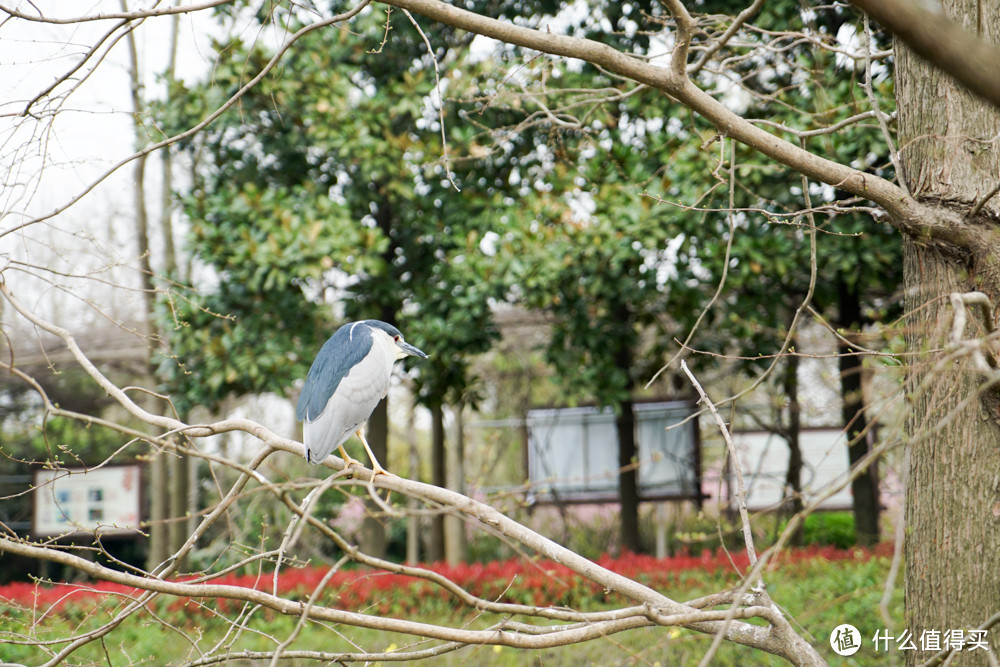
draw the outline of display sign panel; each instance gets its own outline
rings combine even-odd
[[[34,477],[32,533],[37,536],[51,536],[96,531],[102,534],[131,534],[137,532],[141,518],[141,496],[140,491],[141,465],[113,465],[90,470],[82,469],[35,470]]]
[[[530,411],[527,416],[529,439],[528,468],[533,495],[540,500],[566,500],[589,501],[612,500],[617,499],[619,478],[617,429],[615,413],[609,408],[584,407]],[[697,429],[697,420],[684,421],[692,415],[692,404],[682,401],[639,404],[634,406],[640,496],[644,498],[700,498],[700,474]]]
[[[786,477],[789,459],[789,449],[786,441],[776,434],[765,432],[739,432],[731,434],[740,459],[747,495],[747,508],[755,511],[778,508],[785,496]],[[838,429],[806,429],[800,432],[799,440],[803,461],[801,479],[804,501],[807,505],[830,484],[845,480],[849,471],[847,442],[843,431]],[[850,484],[819,504],[819,509],[830,510],[848,509],[853,506]],[[735,497],[736,489],[735,479],[730,479],[731,492]]]

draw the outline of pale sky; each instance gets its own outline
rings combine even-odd
[[[104,281],[135,286],[137,246],[132,224],[134,214],[132,165],[126,165],[65,211],[44,222],[11,232],[23,223],[66,206],[118,162],[133,154],[136,141],[132,124],[127,41],[116,32],[84,66],[31,106],[31,115],[22,115],[29,102],[77,66],[87,52],[116,22],[103,20],[62,26],[9,18],[0,28],[0,172],[5,180],[0,195],[0,256],[73,274],[87,273]],[[35,272],[44,278],[37,280],[17,271],[10,275],[9,283],[32,297],[42,315],[64,317],[72,311],[84,326],[102,319],[98,309],[125,321],[138,304],[135,293],[108,289],[107,282],[61,277],[59,289],[45,284],[46,272]],[[149,19],[135,31],[146,98],[161,97],[163,90],[156,76],[166,67],[171,18]],[[180,16],[178,71],[192,76],[205,70],[210,52],[203,19]],[[88,5],[44,0],[16,3],[17,10],[62,17],[120,11],[120,3],[101,0]],[[146,191],[152,220],[159,216],[160,165],[155,158],[148,162]],[[163,244],[155,237],[151,241],[157,249]],[[91,299],[96,309],[81,302]]]

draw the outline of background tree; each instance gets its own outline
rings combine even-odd
[[[559,315],[549,353],[572,396],[574,390],[619,407],[622,381],[598,359],[615,357],[614,342],[636,338],[620,334],[672,318],[676,331],[689,331],[712,303],[694,342],[698,350],[738,356],[737,367],[755,379],[772,364],[760,351],[780,349],[808,305],[848,336],[875,318],[890,315],[901,276],[898,236],[857,207],[858,201],[773,166],[757,154],[722,141],[712,125],[683,113],[668,99],[609,76],[599,69],[533,61],[530,66],[540,83],[495,94],[490,104],[518,104],[524,117],[515,129],[545,127],[546,148],[555,166],[546,172],[545,191],[525,198],[538,201],[527,215],[551,221],[515,251],[516,256],[539,257],[518,279],[528,302]],[[874,174],[893,177],[889,150],[865,89],[884,95],[892,86],[884,61],[892,57],[876,40],[869,46],[878,78],[859,60],[797,42],[759,57],[734,59],[722,77],[715,68],[702,68],[700,82],[762,122],[798,134],[802,143],[822,154],[869,165]],[[865,32],[850,12],[824,12],[803,17],[799,3],[777,3],[737,37],[748,45],[766,45],[769,32],[801,22],[833,46]],[[852,466],[869,452],[868,429],[861,386],[861,356],[845,342],[840,360],[843,415]],[[879,504],[876,466],[853,478],[855,522],[861,543],[877,542]],[[801,509],[801,453],[797,451],[797,420],[790,417],[780,429],[791,446],[789,478],[795,511]],[[570,204],[602,206],[605,225],[619,235],[620,243],[602,243],[602,234],[579,229],[595,226],[596,214],[570,212]],[[643,14],[654,25],[664,22],[653,7],[628,5],[632,10],[617,14],[616,27],[628,35],[627,16]],[[685,336],[661,329],[652,339],[666,340],[651,350],[662,358],[673,356],[672,338]],[[631,312],[606,311],[614,335],[606,335],[597,312],[603,299]],[[652,374],[645,351],[629,376],[644,383]],[[808,200],[824,210],[817,220],[800,213],[805,187]],[[633,477],[631,447],[622,450],[623,478]],[[720,1],[705,9],[710,12],[736,12],[739,8]],[[630,526],[635,500],[625,500],[623,517]],[[639,53],[650,47],[647,38],[626,44]],[[814,250],[808,225],[816,224],[821,236]],[[629,324],[635,302],[643,303],[638,323]],[[695,355],[692,361],[706,368],[714,359]],[[600,97],[579,93],[600,88]],[[818,280],[812,267],[825,267]],[[625,346],[636,355],[634,340]]]
[[[615,150],[568,173],[582,178],[586,184],[575,193],[594,206],[592,212],[576,214],[563,203],[555,203],[550,195],[541,196],[537,216],[545,221],[534,230],[528,225],[508,250],[517,257],[514,282],[522,288],[524,303],[553,315],[552,332],[546,351],[565,399],[613,407],[616,414],[621,515],[621,548],[634,552],[644,551],[639,530],[639,464],[633,403],[638,383],[649,376],[648,339],[664,336],[667,295],[658,273],[657,251],[665,246],[670,235],[664,209],[655,209],[652,200],[640,198],[622,182],[640,182],[648,178],[636,147],[615,141]],[[617,126],[609,134],[618,135]]]
[[[866,407],[861,389],[862,355],[847,342],[875,320],[888,321],[899,311],[898,288],[902,279],[899,238],[891,228],[877,221],[848,194],[807,181],[750,151],[719,145],[714,156],[689,139],[693,136],[711,138],[714,128],[694,118],[683,132],[665,140],[673,157],[672,183],[665,198],[699,202],[696,210],[678,210],[675,215],[683,231],[679,286],[698,284],[681,312],[700,314],[725,274],[724,289],[718,296],[726,305],[712,309],[696,346],[706,351],[731,352],[746,360],[737,364],[750,377],[756,377],[770,365],[770,359],[751,359],[762,351],[779,349],[807,305],[844,334],[839,356],[842,411],[852,467],[869,453]],[[866,48],[875,58],[870,62],[792,43],[780,53],[765,54],[763,63],[747,58],[737,60],[723,79],[707,68],[701,74],[700,84],[735,99],[747,117],[798,136],[801,146],[842,163],[863,166],[883,178],[894,178],[887,140],[874,114],[891,112],[891,51],[885,51],[885,35],[875,32]],[[755,45],[767,40],[760,32],[800,22],[820,38],[833,44],[862,44],[868,38],[854,13],[835,11],[804,15],[798,3],[774,3],[740,37]],[[857,539],[863,544],[875,544],[879,535],[878,467],[872,466],[851,481]],[[788,482],[796,496],[801,491],[796,430],[791,419],[780,429],[791,446]],[[737,171],[712,184],[696,174],[711,172],[732,149]],[[720,1],[705,10],[737,13],[740,8]],[[704,215],[711,209],[731,211],[729,220]],[[801,212],[804,197],[806,204],[826,209],[816,215]],[[818,234],[813,245],[809,226],[815,225]],[[872,108],[876,94],[881,108]]]
[[[435,113],[436,97],[451,80],[438,81],[436,69],[462,41],[439,33],[445,44],[430,54],[424,37],[399,11],[367,13],[360,23],[371,36],[391,29],[393,49],[379,50],[386,42],[362,43],[335,32],[314,32],[286,59],[282,77],[267,78],[241,99],[239,108],[187,144],[198,157],[194,188],[186,197],[186,213],[192,219],[191,252],[218,276],[219,286],[201,298],[178,304],[170,315],[182,324],[175,349],[181,364],[167,360],[177,390],[192,404],[214,405],[227,395],[274,391],[282,395],[306,371],[312,352],[333,328],[326,304],[334,294],[347,319],[375,318],[398,324],[432,356],[418,378],[418,395],[433,414],[431,482],[445,487],[443,405],[473,401],[468,359],[488,348],[496,334],[490,306],[503,292],[503,276],[479,247],[495,204],[502,197],[513,156],[487,160],[482,148],[475,152],[477,132],[450,113],[447,121]],[[161,115],[175,127],[182,127],[244,82],[247,63],[258,69],[273,55],[265,48],[222,44],[209,82],[186,89],[187,108],[165,108]],[[376,456],[387,461],[387,409],[384,402],[370,421],[370,443]],[[429,560],[444,558],[443,516],[434,518]],[[368,523],[366,544],[373,553],[385,553],[384,525]],[[301,25],[294,12],[279,19]],[[476,189],[456,197],[464,182]],[[280,321],[278,336],[267,322]],[[441,122],[449,144],[441,145]],[[276,20],[269,14],[257,16],[260,21]]]

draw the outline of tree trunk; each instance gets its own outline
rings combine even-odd
[[[168,507],[167,486],[167,462],[164,456],[154,454],[147,466],[149,478],[149,544],[147,554],[147,569],[152,571],[161,563],[165,561],[169,553],[168,548],[168,528],[166,521]]]
[[[407,506],[409,513],[407,520],[407,552],[406,560],[407,564],[414,565],[420,562],[420,519],[417,513],[420,503],[416,498],[411,496],[407,501]],[[408,418],[408,427],[406,431],[406,439],[408,447],[409,469],[409,478],[416,480],[421,479],[421,470],[419,453],[415,429],[416,420],[415,407],[411,402]]]
[[[166,523],[170,509],[168,464],[164,456],[152,449],[152,457],[148,465],[150,492],[149,518],[150,526],[150,540],[146,566],[151,570],[164,561],[172,550],[171,528]],[[154,317],[155,295],[149,245],[149,224],[145,193],[145,178],[146,156],[142,155],[135,160],[133,166],[133,211],[139,267],[139,281],[143,296],[145,333],[155,333],[156,325]],[[129,56],[129,77],[133,122],[136,144],[141,147],[146,141],[140,114],[144,112],[143,87],[137,48],[133,32],[129,32],[126,40]],[[155,369],[150,351],[146,356],[145,373],[149,380],[145,386],[154,386]],[[143,398],[144,408],[157,411],[149,398]],[[128,11],[126,0],[119,0],[122,11]]]
[[[803,458],[800,444],[801,422],[801,407],[798,395],[798,380],[799,358],[796,354],[789,354],[786,359],[783,382],[785,394],[789,401],[787,410],[788,418],[785,435],[789,450],[788,468],[786,474],[786,491],[790,497],[787,506],[790,516],[795,516],[803,510],[802,477]],[[803,544],[803,527],[800,523],[790,540],[791,544],[799,546]],[[795,347],[794,339],[791,348]]]
[[[633,404],[626,400],[621,407],[621,412],[616,421],[619,443],[619,466],[621,471],[619,476],[621,511],[621,546],[623,551],[638,553],[642,550],[639,531],[638,510],[639,501],[638,484],[637,453]]]
[[[451,446],[446,448],[447,465],[445,473],[448,480],[447,488],[465,494],[464,441],[463,403],[459,402],[454,408],[454,427],[452,431]],[[445,560],[452,565],[466,562],[468,554],[468,546],[466,538],[466,523],[464,517],[459,514],[451,514],[445,517]]]
[[[170,544],[171,551],[178,551],[194,531],[198,507],[197,470],[196,461],[187,455],[171,460],[171,491],[170,514],[177,521],[171,529]],[[180,274],[177,258],[172,221],[173,207],[173,166],[171,146],[161,149],[161,199],[159,225],[163,244],[163,274],[172,280],[186,281],[189,276]],[[164,75],[169,99],[174,83],[180,24],[180,14],[175,14],[171,19],[167,66]],[[165,331],[158,331],[159,337],[167,339],[169,334]],[[188,414],[180,417],[186,422]],[[174,0],[175,5],[180,0]]]
[[[963,363],[935,376],[929,368],[936,356],[928,351],[941,348],[953,314],[940,296],[968,289],[962,265],[946,258],[941,252],[906,241],[904,267],[908,287],[907,350],[914,355],[906,391],[922,391],[914,401],[907,425],[911,448],[909,480],[906,492],[906,578],[907,626],[918,638],[922,631],[975,628],[997,611],[1000,571],[995,564],[1000,545],[998,476],[1000,472],[1000,437],[995,414],[987,414],[976,395],[982,381]],[[995,627],[990,639],[993,652],[1000,650],[1000,638]],[[980,664],[973,654],[967,654],[968,664]],[[916,655],[907,664],[916,664],[922,659]]]
[[[618,440],[619,494],[621,506],[621,550],[636,553],[642,552],[638,519],[639,499],[637,453],[634,410],[631,397],[634,387],[632,376],[633,353],[629,343],[632,318],[627,304],[620,304],[616,313],[617,320],[626,329],[616,342],[615,365],[623,372],[625,379],[624,394],[627,398],[620,404],[616,424]]]
[[[431,407],[432,419],[431,466],[431,484],[440,487],[444,487],[446,483],[445,474],[445,435],[444,430],[443,407],[440,403],[435,402]],[[432,517],[427,548],[427,561],[432,562],[439,562],[445,559],[445,539],[444,516],[441,514],[437,514]]]
[[[953,317],[948,293],[983,290],[997,305],[1000,289],[995,260],[988,253],[966,252],[909,238],[904,242],[904,282],[906,290],[906,337],[909,367],[907,387],[913,402],[907,425],[911,452],[906,504],[906,575],[907,627],[917,639],[924,632],[976,628],[997,611],[1000,571],[995,562],[1000,550],[1000,431],[995,390],[982,391],[983,379],[964,358],[942,369],[933,366],[942,359]],[[995,138],[1000,132],[1000,114],[962,90],[951,79],[928,65],[896,40],[896,58],[901,158],[906,183],[916,199],[969,213],[984,194],[996,185],[1000,168],[1000,157]],[[971,0],[945,0],[942,11],[974,33],[981,28],[983,36],[993,43],[1000,41],[1000,4]],[[995,233],[1000,201],[994,196],[981,210],[975,221],[981,234]],[[987,664],[984,651],[961,651],[952,664]],[[995,626],[988,634],[994,656],[1000,649],[1000,632]],[[907,664],[916,664],[930,657],[927,652],[907,651]],[[982,335],[982,327],[968,326],[965,337]]]
[[[852,468],[870,452],[867,436],[868,425],[862,386],[862,358],[843,342],[839,350],[839,362],[842,404],[842,414],[848,443],[848,457]],[[879,541],[879,498],[877,465],[872,465],[865,473],[858,476],[852,482],[853,509],[857,543],[863,545],[873,545]],[[859,327],[861,318],[860,301],[856,284],[852,289],[842,279],[838,285],[838,326],[844,330],[844,336],[850,338],[854,330]]]
[[[189,483],[189,470],[192,465],[190,457],[183,455],[170,456],[167,466],[169,477],[169,514],[172,520],[169,530],[169,545],[170,553],[176,553],[181,549],[190,534],[188,517],[190,516],[189,497],[190,490]],[[186,568],[186,559],[176,564],[179,569]]]
[[[172,146],[166,146],[160,149],[162,182],[161,187],[161,207],[160,226],[163,242],[164,273],[170,278],[176,280],[187,280],[187,276],[179,273],[172,218],[174,206]],[[167,89],[168,101],[176,83],[175,72],[177,56],[180,25],[180,14],[174,14],[171,18],[167,64],[163,76]],[[174,7],[180,0],[173,0]]]

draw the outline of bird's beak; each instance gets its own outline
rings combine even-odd
[[[405,353],[406,355],[415,356],[422,358],[428,358],[428,355],[419,349],[412,345],[408,343],[404,342],[399,342],[397,345],[401,352]]]

